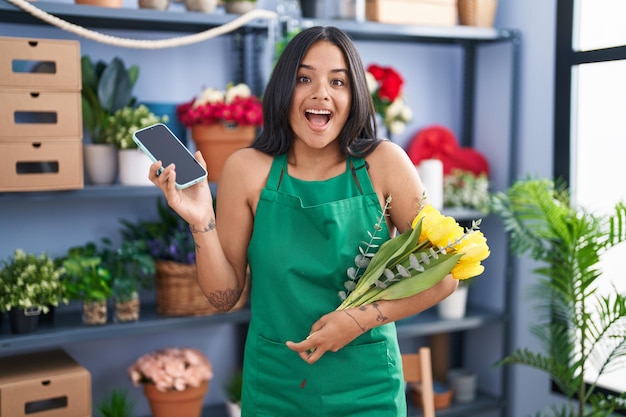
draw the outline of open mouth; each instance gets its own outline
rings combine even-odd
[[[331,117],[331,113],[329,110],[317,109],[306,109],[305,113],[307,120],[312,124],[316,126],[322,126],[326,125],[329,121]]]

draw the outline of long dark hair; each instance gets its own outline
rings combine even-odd
[[[358,50],[348,35],[337,28],[316,26],[304,30],[296,35],[287,45],[278,60],[273,71],[263,96],[263,130],[251,147],[272,155],[284,154],[289,149],[294,133],[289,122],[289,117],[298,69],[304,56],[312,45],[320,41],[327,41],[337,46],[342,52],[347,65],[352,89],[352,99],[350,112],[345,125],[339,135],[340,147],[346,154],[363,157],[370,153],[381,141],[377,137],[374,106],[366,83],[365,72]]]

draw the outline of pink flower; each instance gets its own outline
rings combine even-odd
[[[140,357],[128,370],[131,381],[137,386],[142,383],[152,383],[161,391],[175,390],[181,391],[191,387],[198,387],[205,381],[211,380],[213,376],[212,366],[209,360],[199,350],[191,348],[169,348],[148,353]]]

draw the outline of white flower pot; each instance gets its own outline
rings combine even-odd
[[[226,402],[226,406],[228,414],[229,417],[241,417],[241,407],[239,403],[233,403],[227,400]]]
[[[118,171],[118,157],[117,152],[113,145],[109,144],[83,144],[85,167],[90,183],[96,185],[109,185],[114,183],[117,177]]]
[[[118,151],[119,163],[119,175],[120,183],[124,185],[141,186],[147,186],[152,185],[151,181],[148,178],[149,172],[149,168],[152,163],[148,156],[146,156],[140,149],[127,149]]]
[[[470,402],[475,399],[477,388],[477,374],[467,369],[458,368],[449,370],[447,376],[448,382],[454,393],[454,401],[459,403]]]
[[[468,292],[468,286],[462,284],[457,287],[456,291],[438,304],[437,309],[439,317],[443,319],[459,319],[465,316]]]
[[[230,14],[244,14],[256,8],[256,2],[241,0],[243,1],[233,1],[225,2],[224,4],[226,12]]]

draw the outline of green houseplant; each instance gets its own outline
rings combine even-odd
[[[109,122],[109,117],[121,108],[133,105],[136,100],[132,95],[132,90],[138,78],[139,72],[139,67],[134,65],[126,69],[125,63],[117,56],[110,63],[101,60],[94,62],[88,55],[84,55],[81,59],[82,85],[81,96],[82,100],[83,122],[86,129],[91,135],[92,143],[99,144],[106,143],[105,130]]]
[[[95,62],[87,55],[81,57],[82,87],[81,95],[82,105],[83,124],[91,139],[91,143],[85,142],[84,147],[86,172],[91,183],[97,185],[105,185],[115,183],[118,171],[117,154],[112,145],[107,143],[105,130],[108,125],[110,116],[121,108],[134,105],[136,100],[132,95],[132,90],[137,80],[139,73],[139,67],[133,66],[127,68],[122,60],[116,57],[108,63],[102,60]]]
[[[152,125],[158,123],[166,123],[170,117],[166,116],[158,116],[151,112],[147,106],[142,104],[136,107],[127,106],[118,110],[108,118],[108,123],[104,130],[107,143],[111,144],[117,149],[119,164],[119,179],[121,184],[130,185],[152,185],[148,178],[149,167],[152,162],[138,147],[132,138],[135,131]]]
[[[230,417],[236,417],[241,415],[241,408],[242,386],[243,384],[242,371],[238,370],[230,376],[230,378],[225,382],[223,387],[225,395],[227,399],[227,408]]]
[[[39,255],[27,253],[20,249],[16,249],[13,255],[0,264],[0,312],[5,311],[9,312],[12,333],[21,333],[35,331],[38,327],[38,317],[41,312],[47,313],[51,307],[56,307],[62,303],[67,303],[65,292],[60,280],[63,273],[63,269],[55,265],[54,260],[45,252]]]
[[[607,416],[616,410],[626,410],[626,393],[616,396],[601,392],[596,385],[600,375],[619,369],[626,354],[626,296],[617,292],[604,296],[597,291],[597,280],[602,276],[598,264],[602,255],[626,239],[626,207],[620,202],[609,215],[599,215],[571,204],[566,188],[547,179],[527,179],[516,182],[507,191],[491,195],[491,211],[502,217],[505,230],[510,234],[510,248],[517,255],[527,254],[540,264],[534,271],[539,277],[532,297],[538,304],[539,319],[530,329],[543,344],[545,352],[533,352],[522,347],[500,361],[498,365],[520,364],[532,367],[549,374],[562,393],[572,400],[561,406],[554,406],[537,414],[541,416],[567,416],[586,417]],[[595,370],[597,377],[590,383],[585,383],[584,376],[587,370]]]
[[[65,272],[62,281],[68,298],[72,300],[81,301],[83,309],[83,323],[93,325],[105,324],[107,320],[107,302],[112,294],[112,275],[98,252],[95,244],[90,242],[82,246],[73,247],[69,249],[66,257],[61,260]]]
[[[143,288],[151,288],[155,267],[153,258],[147,253],[146,242],[139,240],[123,240],[116,249],[109,239],[103,239],[104,247],[101,251],[104,263],[112,275],[112,287],[115,308],[114,321],[119,322],[127,322],[139,320],[140,306],[139,290]]]
[[[96,408],[97,417],[132,417],[133,415],[135,402],[130,399],[127,390],[119,388],[121,389],[111,389],[100,401],[97,405]]]

